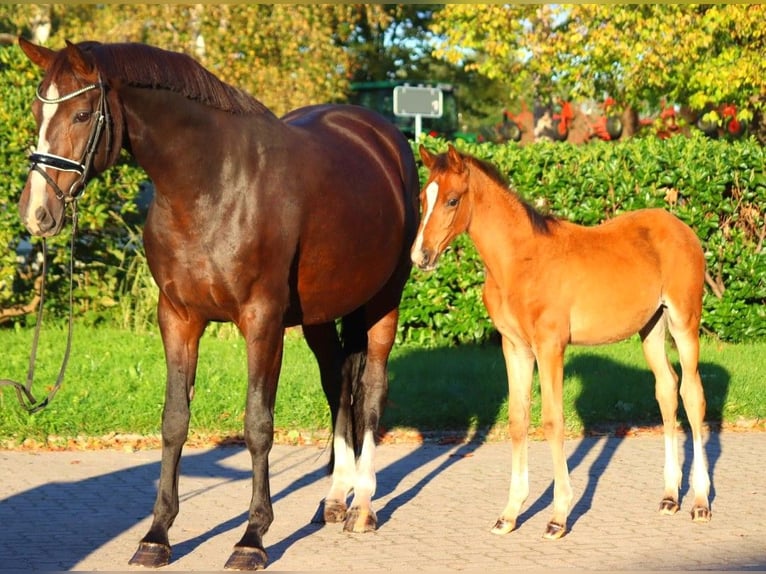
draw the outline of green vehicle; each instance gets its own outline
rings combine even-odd
[[[398,80],[389,80],[385,81],[363,82],[352,83],[349,103],[363,106],[374,110],[382,114],[398,127],[410,139],[415,138],[415,118],[396,116],[394,112],[394,89],[398,86],[418,86],[439,88],[442,92],[442,116],[438,118],[422,117],[422,130],[424,134],[450,139],[461,137],[459,133],[458,108],[453,86],[449,84],[442,83]]]

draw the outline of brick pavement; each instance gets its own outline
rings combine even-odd
[[[710,433],[705,446],[712,472],[712,523],[705,525],[692,524],[689,516],[690,496],[682,501],[683,510],[673,517],[662,517],[655,511],[662,493],[662,437],[568,439],[566,446],[575,496],[569,535],[557,542],[541,540],[551,501],[551,461],[545,442],[530,443],[530,497],[516,532],[501,537],[488,532],[505,503],[509,480],[510,444],[501,442],[456,445],[416,444],[385,444],[378,448],[378,490],[375,501],[380,525],[378,532],[364,535],[344,534],[339,525],[317,526],[309,522],[330,481],[324,471],[330,453],[314,446],[275,446],[271,456],[272,490],[276,518],[265,539],[272,571],[495,571],[512,569],[646,570],[766,570],[766,474],[766,433]],[[142,570],[126,564],[149,524],[159,467],[159,450],[132,452],[108,451],[70,452],[0,452],[0,570]],[[182,465],[181,512],[171,532],[173,562],[162,570],[219,571],[243,531],[250,492],[249,456],[241,446],[207,449],[185,449]],[[682,439],[685,471],[688,475],[691,453],[690,441]],[[686,476],[682,493],[689,488]]]

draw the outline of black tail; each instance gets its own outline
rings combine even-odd
[[[353,444],[357,455],[361,451],[365,423],[363,415],[364,395],[364,388],[361,382],[365,367],[367,354],[367,328],[365,315],[363,307],[342,318],[340,333],[344,354],[344,360],[342,370],[342,392],[345,396],[341,400],[342,404],[346,398],[351,400],[350,414],[351,422],[347,429],[352,435],[346,437],[350,444]]]

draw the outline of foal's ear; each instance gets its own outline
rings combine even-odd
[[[53,60],[56,54],[56,52],[48,48],[34,44],[19,35],[18,42],[22,50],[33,63],[46,71]]]
[[[447,155],[449,168],[456,173],[462,173],[464,166],[464,158],[456,149],[452,144],[448,144],[448,150]]]
[[[97,81],[98,75],[95,64],[90,56],[85,54],[79,47],[67,40],[66,43],[66,51],[69,62],[74,72],[83,79],[87,81]]]
[[[431,154],[423,144],[420,144],[419,148],[419,152],[422,160],[425,167],[430,170],[434,164],[435,160],[435,155]]]

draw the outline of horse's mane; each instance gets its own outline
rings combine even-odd
[[[263,104],[245,92],[223,82],[188,55],[169,51],[139,43],[126,43],[104,44],[96,42],[84,42],[77,45],[84,51],[92,54],[102,75],[107,79],[119,79],[132,86],[156,89],[165,89],[223,111],[235,114],[262,113],[273,114]]]
[[[506,178],[495,165],[487,161],[471,156],[465,155],[464,160],[482,172],[496,184],[507,191],[523,208],[531,224],[534,231],[543,234],[549,234],[551,231],[551,226],[558,222],[557,218],[551,215],[541,213],[519,195],[510,185]]]

